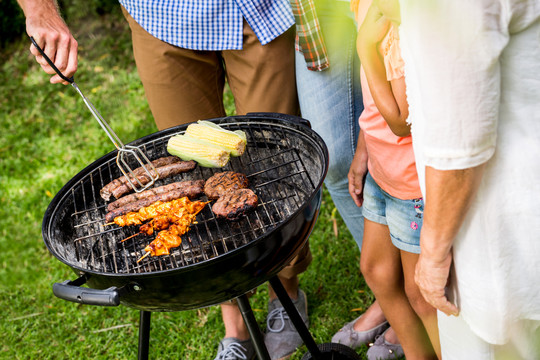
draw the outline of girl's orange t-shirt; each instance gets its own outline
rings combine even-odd
[[[364,134],[368,155],[368,170],[375,181],[383,190],[392,196],[404,200],[408,200],[422,197],[416,167],[411,136],[401,137],[397,136],[392,132],[376,106],[370,91],[364,70],[361,67],[361,81],[364,109],[359,119],[360,126]],[[381,45],[388,81],[399,78],[404,76],[404,63],[401,57],[399,46],[399,38],[397,29],[392,25]],[[368,9],[363,6],[367,3],[369,8],[369,1],[361,2],[358,11],[358,19],[363,19]]]

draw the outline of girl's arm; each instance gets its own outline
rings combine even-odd
[[[366,148],[363,131],[360,129],[356,150],[348,174],[349,192],[355,203],[359,207],[361,207],[363,203],[363,189],[365,180],[368,170],[367,166],[368,158],[367,150]]]
[[[379,111],[388,124],[394,134],[402,137],[410,134],[410,127],[406,121],[408,117],[408,105],[406,97],[405,79],[403,77],[388,82],[386,76],[386,70],[383,58],[378,49],[382,40],[388,32],[391,22],[382,14],[375,2],[370,7],[362,25],[360,28],[357,43],[358,53],[367,78],[369,87],[375,103]]]

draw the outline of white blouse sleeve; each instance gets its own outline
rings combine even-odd
[[[476,166],[489,160],[495,151],[501,82],[499,56],[508,42],[509,36],[506,30],[504,7],[496,1],[476,0],[402,0],[401,10],[402,14],[400,36],[407,49],[404,53],[406,83],[413,90],[408,94],[411,121],[414,127],[417,120],[422,122],[421,147],[414,150],[421,151],[424,164],[442,170],[462,169]]]

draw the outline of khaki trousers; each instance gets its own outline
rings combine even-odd
[[[226,116],[223,101],[223,93],[226,78],[234,98],[236,114],[241,115],[251,112],[274,112],[295,115],[300,114],[296,91],[294,42],[295,38],[294,27],[263,47],[248,24],[244,20],[243,35],[243,50],[211,51],[198,51],[180,48],[164,42],[151,35],[138,24],[122,6],[123,13],[131,28],[134,57],[147,99],[158,129],[162,129],[199,120]],[[312,259],[308,242],[292,261],[277,275],[281,278],[290,279],[306,270]]]
[[[224,84],[226,78],[234,98],[236,114],[241,115],[251,112],[275,112],[295,115],[299,115],[295,78],[294,27],[263,47],[248,24],[244,20],[243,35],[243,50],[209,51],[199,51],[180,48],[161,41],[148,33],[122,8],[131,29],[134,57],[150,108],[158,128],[162,129],[199,120],[226,116],[223,101]]]

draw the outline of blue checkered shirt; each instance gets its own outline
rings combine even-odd
[[[183,48],[197,50],[235,50],[242,49],[243,39],[243,19],[245,19],[263,45],[268,43],[294,25],[295,20],[290,7],[289,0],[119,0],[130,14],[144,29],[157,38],[166,42]]]

